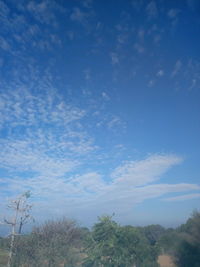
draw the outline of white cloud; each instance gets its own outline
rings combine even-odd
[[[60,5],[55,1],[46,0],[42,0],[42,1],[38,3],[34,1],[29,1],[26,8],[35,19],[41,23],[50,24],[53,26],[56,26],[57,24],[57,20],[55,14],[55,12],[59,12],[60,15],[66,11],[64,7]]]
[[[121,33],[117,36],[117,40],[119,44],[125,44],[127,42],[128,38],[129,37],[127,33],[121,32],[123,33]]]
[[[114,183],[116,184],[120,183],[120,184],[124,183],[127,185],[128,182],[131,186],[139,186],[148,184],[160,179],[160,176],[168,169],[172,166],[177,164],[181,162],[183,160],[182,159],[176,156],[169,156],[155,155],[157,156],[152,156],[144,160],[140,161],[130,161],[119,167],[112,173],[112,178],[114,179]]]
[[[151,80],[148,82],[148,86],[151,87],[155,85],[155,80]]]
[[[61,101],[57,95],[52,91],[47,92],[38,96],[34,96],[33,94],[30,94],[28,90],[22,88],[18,90],[0,94],[0,111],[1,127],[5,124],[12,124],[13,127],[20,126],[38,126],[41,122],[45,124],[67,124],[84,116],[84,111],[70,106]]]
[[[162,69],[158,71],[156,75],[156,76],[161,77],[164,75],[164,71]]]
[[[135,43],[134,46],[135,50],[139,53],[141,54],[144,53],[145,49],[144,49],[143,45],[139,44],[140,43]]]
[[[104,100],[109,101],[110,99],[110,98],[106,92],[102,92],[102,96]]]
[[[83,154],[86,161],[86,155],[97,149],[92,139],[81,126],[80,121],[85,115],[85,111],[79,109],[64,102],[60,96],[55,94],[50,90],[47,92],[39,93],[35,96],[26,90],[18,90],[5,93],[0,93],[0,107],[1,129],[7,129],[6,135],[0,139],[0,167],[5,170],[8,171],[9,175],[19,172],[23,175],[32,171],[31,176],[57,177],[62,177],[81,164],[81,158]]]
[[[83,1],[82,2],[83,6],[87,8],[91,8],[92,6],[93,0],[85,0]]]
[[[0,13],[1,17],[6,18],[7,18],[8,14],[9,14],[10,10],[6,4],[2,1],[0,1]]]
[[[110,54],[111,59],[111,63],[114,65],[118,64],[119,62],[119,57],[117,53],[113,52]]]
[[[110,208],[110,212],[112,211],[116,211],[120,214],[120,209],[123,205],[123,210],[127,210],[131,211],[132,207],[137,204],[145,201],[150,199],[159,198],[166,194],[172,193],[176,193],[192,191],[196,190],[198,191],[200,190],[200,186],[193,184],[155,184],[143,186],[132,186],[129,182],[127,185],[123,184],[119,187],[115,186],[111,186],[111,187],[107,189],[107,192],[99,196],[99,203],[107,203],[108,207]]]
[[[31,47],[36,47],[43,50],[46,49],[52,49],[52,45],[61,45],[61,40],[58,35],[58,34],[54,32],[55,27],[57,27],[59,22],[56,18],[56,14],[61,14],[65,12],[65,9],[54,1],[45,0],[37,3],[33,1],[28,1],[28,3],[16,3],[15,7],[17,12],[15,12],[7,7],[2,1],[0,4],[0,19],[2,30],[11,33],[6,35],[6,38],[0,37],[0,47],[5,50],[10,52],[14,56],[18,55],[17,56],[18,65],[25,57],[24,51],[27,49],[29,52]],[[51,32],[43,28],[45,25],[43,24],[52,25]],[[13,57],[12,64],[15,65],[15,58]],[[31,20],[28,19],[26,15],[27,11]]]
[[[200,186],[193,184],[188,184],[184,183],[178,184],[155,184],[162,176],[165,173],[173,166],[180,163],[182,159],[174,155],[152,155],[143,160],[126,162],[114,170],[110,176],[113,180],[104,179],[104,176],[94,171],[73,175],[64,175],[65,167],[61,164],[56,167],[62,170],[57,173],[54,172],[54,164],[45,165],[41,175],[35,175],[31,178],[26,179],[18,177],[0,179],[0,184],[5,187],[7,191],[18,193],[29,189],[32,191],[39,217],[45,208],[47,215],[50,212],[55,215],[55,209],[59,215],[66,214],[77,217],[83,214],[92,214],[94,220],[97,215],[107,212],[110,213],[115,212],[119,214],[126,212],[130,213],[133,206],[148,199],[157,198],[170,193],[188,192],[189,191],[200,190]],[[18,161],[18,164],[23,167],[24,162]],[[0,201],[6,202],[2,194]],[[35,170],[41,169],[35,164]],[[34,170],[34,162],[33,162],[32,170]],[[50,169],[45,172],[46,167]]]
[[[122,123],[119,117],[115,116],[107,123],[108,128],[111,129],[116,126],[122,124]]]
[[[73,10],[70,16],[70,19],[73,21],[81,23],[85,23],[90,15],[90,14],[81,10],[80,8],[76,7],[74,8],[73,9]]]
[[[74,8],[74,9],[70,17],[72,19],[70,20],[77,21],[81,22],[85,17],[84,11],[83,13],[79,8]]]
[[[31,140],[27,141],[9,142],[1,142],[0,146],[1,148],[0,157],[1,163],[1,167],[10,171],[21,171],[19,172],[32,171],[37,173],[37,174],[49,176],[50,175],[59,176],[63,175],[68,172],[76,166],[77,162],[70,159],[66,159],[62,158],[60,159],[54,156],[48,156],[47,151],[40,146],[33,148],[34,145],[32,145]]]
[[[171,76],[174,77],[178,74],[182,66],[182,64],[181,60],[177,60],[175,64],[174,69],[172,72]]]
[[[200,68],[200,62],[196,60],[190,59],[187,64],[184,71],[184,77],[187,81],[187,85],[189,83],[190,85],[188,89],[189,90],[191,90],[199,87],[200,85],[200,74],[199,76]]]
[[[85,80],[87,80],[87,81],[91,79],[91,70],[89,69],[87,69],[82,72],[84,72]]]
[[[7,40],[4,38],[0,36],[0,48],[6,51],[10,51],[10,47],[11,48]]]
[[[72,178],[71,179],[72,184],[76,187],[78,187],[83,190],[87,190],[85,191],[91,193],[96,193],[101,191],[105,189],[107,183],[103,182],[102,178],[98,173],[92,172],[93,173],[88,173],[83,175],[79,175]]]
[[[200,70],[200,61],[193,59],[190,58],[188,61],[183,64],[183,60],[182,62],[180,59],[176,61],[176,62],[171,73],[171,77],[174,78],[181,74],[181,79],[176,79],[176,88],[179,89],[181,88],[185,90],[198,90],[198,89],[200,86],[200,74],[199,76]]]
[[[192,79],[191,84],[188,90],[193,90],[191,89],[195,88],[196,84],[197,84],[197,80],[196,79]]]
[[[33,2],[35,1],[30,1],[27,6],[27,10],[39,21],[44,23],[49,23],[50,21],[54,16],[50,13],[49,12],[47,4],[47,1],[43,1],[39,3]]]
[[[200,198],[200,193],[195,193],[191,194],[187,194],[174,197],[167,198],[163,199],[163,200],[171,202],[178,201],[183,201],[193,199]]]
[[[175,9],[170,9],[167,14],[169,17],[169,18],[174,19],[175,19],[180,11],[181,10]]]
[[[157,6],[155,1],[151,1],[146,7],[146,11],[148,15],[149,18],[153,18],[157,17],[158,13],[158,11]]]

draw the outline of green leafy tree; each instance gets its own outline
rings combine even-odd
[[[177,266],[184,267],[192,266],[193,267],[199,267],[200,265],[200,213],[198,212],[194,212],[194,213],[190,219],[186,222],[186,224],[178,228],[179,235],[180,239],[175,251],[175,257]]]
[[[137,266],[143,267],[147,266],[152,267],[156,267],[158,266],[156,262],[157,255],[151,249],[151,247],[148,242],[144,235],[136,228],[131,226],[126,226],[122,227],[112,220],[112,216],[104,216],[99,218],[99,222],[94,225],[91,236],[90,243],[87,250],[88,257],[86,259],[83,266],[92,267],[98,266],[115,267],[124,267]]]
[[[123,256],[122,261],[120,266],[133,266],[134,264],[137,266],[144,267],[148,265],[149,267],[158,266],[156,261],[157,261],[158,252],[156,248],[152,246],[150,246],[144,234],[141,233],[136,227],[130,226],[123,226],[125,227],[120,227],[120,238],[118,239],[118,243],[121,250]]]
[[[108,267],[111,266],[115,266],[117,249],[116,245],[117,239],[116,241],[117,235],[118,227],[117,223],[113,221],[111,216],[101,216],[103,217],[99,218],[99,222],[94,225],[91,237],[89,241],[90,241],[89,248],[88,246],[87,252],[88,256],[85,262],[84,266],[105,266],[106,263]]]
[[[158,245],[160,248],[162,253],[165,254],[173,255],[179,242],[180,238],[179,234],[175,229],[171,228],[167,229],[166,229],[164,234],[161,236],[160,237],[158,241]]]
[[[160,238],[165,232],[165,228],[160,225],[156,224],[158,225],[150,225],[143,227],[143,231],[145,235],[145,236],[149,242],[151,246],[152,245],[156,245],[156,244]]]

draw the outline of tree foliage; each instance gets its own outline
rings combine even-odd
[[[176,229],[165,229],[159,225],[153,225],[142,227],[122,226],[115,222],[112,216],[101,216],[91,230],[79,227],[74,221],[64,218],[60,220],[56,220],[48,221],[42,225],[34,228],[31,233],[24,235],[19,235],[15,236],[15,243],[11,265],[11,267],[55,267],[59,266],[66,267],[76,267],[80,266],[87,267],[128,267],[132,266],[137,267],[158,267],[157,259],[159,254],[163,252],[172,255],[177,267],[200,267],[200,213],[196,211],[187,222]],[[0,238],[0,266],[5,266],[6,259],[8,258],[9,246],[9,237],[5,238]]]
[[[198,212],[194,212],[191,218],[183,225],[178,229],[179,235],[179,242],[175,251],[176,264],[181,267],[185,267],[189,266],[198,267],[200,266],[200,213]]]
[[[163,251],[173,256],[175,262],[177,267],[200,267],[200,212],[194,212],[192,216],[187,221],[187,222],[176,229],[167,229],[163,235],[160,238],[158,242]]]
[[[141,266],[146,266],[147,262],[150,264],[147,266],[158,266],[156,262],[157,255],[152,251],[150,246],[147,240],[143,234],[136,228],[131,226],[126,226],[122,227],[112,220],[112,217],[108,216],[104,216],[99,218],[99,222],[94,225],[91,237],[90,244],[87,250],[88,256],[85,261],[84,266],[90,267],[95,266],[122,267],[134,266],[132,265]]]
[[[75,222],[64,218],[57,221],[48,221],[43,225],[39,227],[34,228],[31,234],[30,234],[18,239],[17,251],[13,267],[21,266],[22,264],[26,264],[29,266],[39,267],[40,266],[45,266],[52,267],[59,266],[59,264],[64,264],[64,266],[76,266],[77,262],[80,261],[81,234],[81,229],[77,226]]]
[[[145,235],[145,236],[149,242],[149,243],[151,243],[149,244],[154,246],[165,232],[165,228],[160,225],[155,225],[151,224],[153,225],[149,225],[142,228]]]

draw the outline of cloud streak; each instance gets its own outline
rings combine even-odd
[[[182,64],[181,60],[177,60],[176,62],[173,70],[171,76],[174,77],[178,74],[182,66]]]
[[[170,202],[179,201],[184,201],[192,199],[200,198],[200,193],[195,193],[191,194],[187,194],[174,197],[166,198],[162,200]]]
[[[15,177],[5,177],[0,180],[2,186],[12,193],[28,190],[32,191],[37,209],[42,210],[44,207],[49,212],[54,210],[57,204],[59,207],[59,215],[70,212],[80,214],[84,212],[92,212],[94,217],[103,212],[115,212],[118,214],[125,210],[130,211],[136,204],[152,198],[158,198],[166,194],[181,192],[186,192],[200,190],[200,186],[193,184],[179,183],[181,184],[164,184],[156,183],[171,167],[182,162],[182,158],[172,155],[152,155],[142,160],[125,162],[118,167],[107,177],[95,171],[87,172],[81,171],[82,173],[71,175],[71,171],[79,164],[83,164],[83,162],[77,162],[68,159],[51,157],[34,150],[26,142],[10,145],[7,152],[3,151],[0,156],[2,163],[1,167],[9,171],[13,174],[15,173]],[[17,176],[14,171],[23,173],[22,177]],[[26,171],[29,176],[25,178],[24,175]],[[62,202],[69,203],[63,207]],[[169,201],[176,199],[172,197]],[[5,154],[5,160],[2,159]]]

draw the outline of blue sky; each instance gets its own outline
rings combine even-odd
[[[184,221],[199,205],[200,195],[199,173],[200,143],[199,139],[200,127],[200,5],[198,0],[165,1],[161,0],[106,1],[100,0],[55,0],[28,1],[0,0],[0,191],[1,219],[6,213],[6,203],[27,190],[31,190],[34,216],[37,221],[64,216],[77,219],[82,225],[91,225],[99,215],[115,213],[115,219],[122,224],[143,225],[153,223],[158,223],[168,226],[175,226]]]

